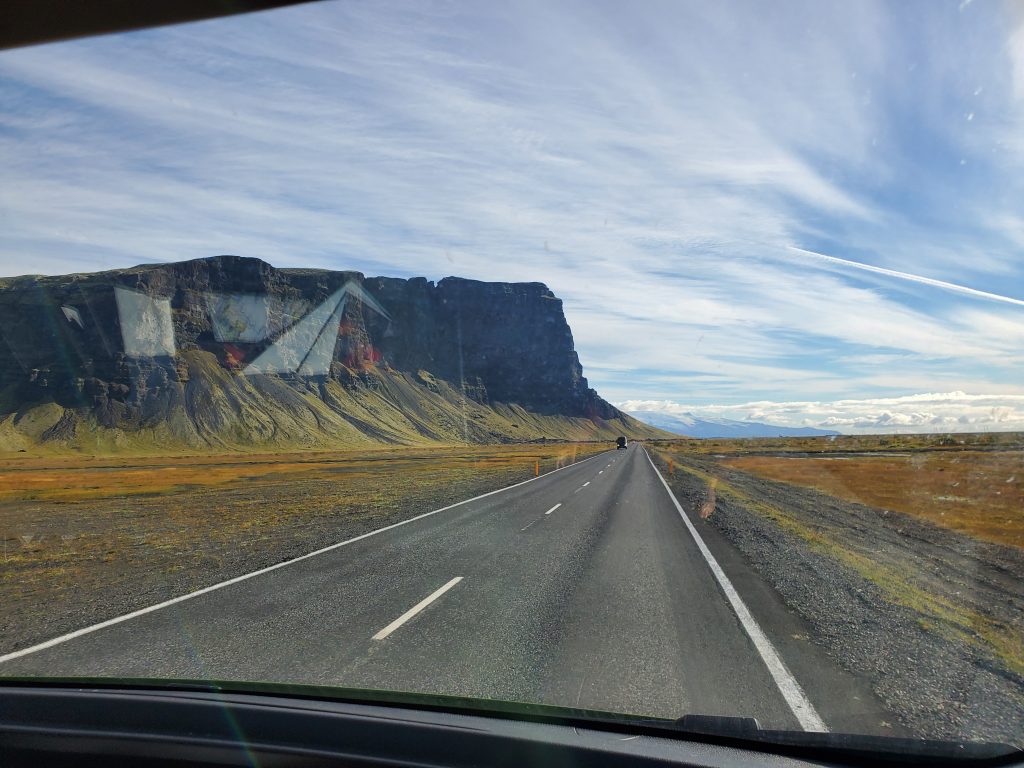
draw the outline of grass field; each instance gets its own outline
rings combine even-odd
[[[322,480],[349,483],[361,478],[389,478],[399,483],[405,474],[421,482],[423,473],[435,480],[449,477],[451,473],[478,472],[492,469],[549,470],[577,457],[608,448],[606,444],[536,444],[528,445],[431,448],[366,449],[337,452],[320,452],[206,455],[138,458],[108,457],[72,457],[0,458],[0,502],[49,501],[72,504],[93,499],[175,495],[217,488],[273,486],[295,480]]]
[[[710,455],[792,454],[881,453],[900,451],[932,451],[955,452],[965,450],[987,451],[992,450],[1024,450],[1024,433],[1014,432],[997,433],[853,435],[740,439],[703,439],[683,438],[672,440],[653,440],[645,442],[664,448],[689,454]]]
[[[763,455],[723,459],[722,464],[766,478],[811,487],[844,499],[908,514],[994,542],[1024,547],[1024,451],[979,451],[961,450],[953,452],[914,452],[904,454],[784,457]]]

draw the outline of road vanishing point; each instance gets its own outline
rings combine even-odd
[[[391,525],[297,558],[1,656],[0,676],[93,676],[266,681],[461,695],[674,718],[689,714],[753,716],[766,728],[871,732],[887,715],[864,681],[852,676],[808,638],[808,628],[715,528],[679,504],[643,446],[635,443],[623,451],[611,450],[535,478]]]

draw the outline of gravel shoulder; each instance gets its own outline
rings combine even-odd
[[[729,540],[813,630],[812,640],[847,670],[869,681],[876,694],[912,734],[930,738],[992,740],[1021,746],[1024,729],[1024,677],[1020,664],[1021,629],[1024,625],[1024,552],[1017,548],[985,542],[909,516],[842,500],[818,491],[764,479],[722,466],[713,458],[675,454],[669,480],[683,504],[705,511],[707,522]],[[667,455],[661,451],[658,463],[667,471]]]

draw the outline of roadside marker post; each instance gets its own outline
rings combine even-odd
[[[537,459],[535,465],[535,477],[539,477],[539,459]]]

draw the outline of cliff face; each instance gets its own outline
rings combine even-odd
[[[0,450],[51,442],[86,448],[146,448],[150,443],[198,447],[236,447],[465,440],[577,439],[653,432],[606,403],[586,384],[560,300],[540,283],[502,284],[447,278],[435,284],[424,279],[365,278],[357,272],[277,269],[254,258],[220,257],[92,274],[0,279]]]

